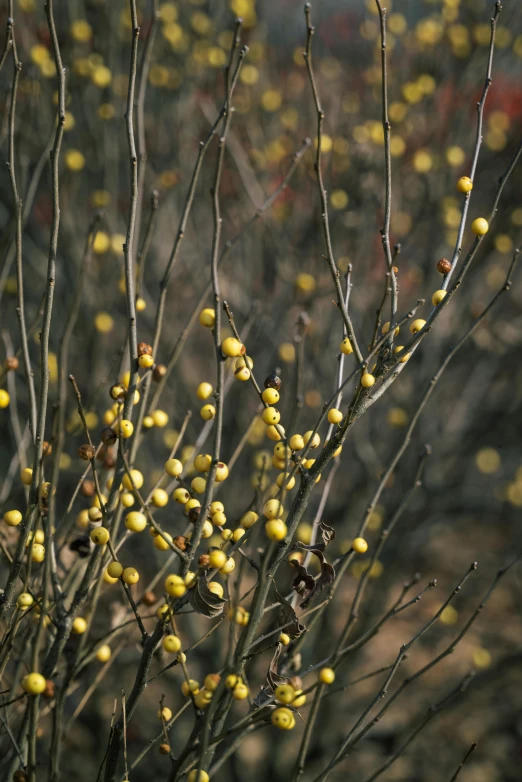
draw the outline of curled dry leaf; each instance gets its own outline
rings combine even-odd
[[[189,601],[193,608],[200,614],[208,618],[214,618],[222,614],[226,600],[212,592],[209,588],[207,583],[204,577],[199,577],[195,586],[189,592]]]

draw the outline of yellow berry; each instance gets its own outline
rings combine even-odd
[[[254,363],[251,357],[245,355],[238,358],[235,362],[234,369],[237,370],[242,368],[246,368],[250,370],[253,370]]]
[[[133,532],[141,532],[146,528],[147,524],[147,520],[144,514],[138,511],[132,511],[126,515],[125,520],[125,525],[127,529]]]
[[[105,545],[109,541],[110,535],[108,530],[104,527],[99,527],[92,530],[90,534],[90,538],[95,545]]]
[[[229,474],[229,470],[227,465],[223,462],[219,462],[216,468],[215,479],[216,482],[221,482],[227,479]]]
[[[196,393],[199,399],[204,400],[208,399],[213,393],[213,388],[211,384],[207,382],[201,382],[198,387]]]
[[[294,451],[302,450],[304,448],[305,444],[303,437],[299,434],[295,434],[290,438],[289,443],[290,448]]]
[[[280,425],[277,427],[273,425],[268,425],[266,432],[268,438],[274,441],[278,441],[282,439],[281,431],[284,437],[284,428]]]
[[[183,504],[187,503],[190,498],[190,496],[187,490],[181,487],[175,489],[173,493],[172,497],[177,503]]]
[[[270,425],[275,425],[279,423],[280,419],[280,415],[279,411],[275,408],[271,407],[266,407],[262,414],[262,419],[265,424]]]
[[[225,514],[221,511],[217,511],[216,513],[212,514],[212,523],[216,526],[223,527],[227,522],[227,518]]]
[[[179,477],[183,471],[183,466],[181,462],[177,459],[172,458],[166,461],[164,467],[165,471],[169,476],[174,477]]]
[[[212,568],[220,569],[224,566],[228,559],[226,553],[220,549],[213,549],[209,554],[209,566]]]
[[[181,689],[184,696],[188,698],[191,693],[195,694],[199,689],[199,682],[193,679],[189,679],[183,682]]]
[[[241,367],[236,369],[234,373],[235,378],[240,381],[244,382],[249,380],[251,376],[251,371],[246,367]]]
[[[195,498],[189,498],[185,504],[184,509],[186,515],[189,515],[188,514],[192,508],[201,507],[201,503]]]
[[[293,476],[290,477],[290,474],[286,472],[287,473],[282,473],[277,477],[276,481],[276,485],[280,488],[284,485],[285,490],[290,491],[295,485],[295,477]]]
[[[40,694],[45,690],[47,683],[45,678],[39,673],[33,672],[25,675],[22,679],[21,684],[24,691],[30,695],[36,695]]]
[[[123,566],[118,561],[114,561],[109,564],[107,570],[108,574],[113,578],[118,578],[122,575],[123,571]]]
[[[409,359],[411,357],[411,353],[406,353],[403,357],[399,359],[399,363],[406,363]],[[393,353],[397,354],[404,350],[404,346],[400,345],[394,348]]]
[[[274,691],[275,699],[279,702],[286,705],[290,704],[294,700],[296,693],[294,687],[289,684],[278,685]]]
[[[438,306],[440,304],[447,294],[447,291],[442,289],[434,292],[432,296],[432,303],[434,306]]]
[[[199,317],[199,323],[203,326],[209,328],[213,328],[215,321],[215,310],[211,308],[206,308],[201,311]]]
[[[245,354],[246,350],[245,346],[237,339],[234,337],[229,337],[222,341],[221,348],[224,355],[228,357],[238,357]]]
[[[201,417],[205,420],[210,420],[214,418],[216,414],[216,410],[214,406],[210,404],[206,404],[200,409],[200,413]]]
[[[134,495],[130,492],[124,492],[121,496],[121,502],[122,504],[125,508],[132,507],[135,501]]]
[[[212,581],[208,583],[208,587],[211,592],[219,597],[223,597],[224,593],[224,589],[222,585],[217,582],[213,581]]]
[[[316,431],[315,435],[311,429],[304,434],[303,438],[305,446],[310,442],[310,446],[312,449],[317,448],[320,444],[321,440],[319,435]]]
[[[154,545],[158,550],[162,551],[166,551],[170,549],[170,545],[173,541],[172,535],[166,532],[162,532],[154,537]]]
[[[271,499],[266,502],[263,507],[263,513],[267,519],[275,519],[280,517],[283,513],[284,509],[281,503],[278,499]]]
[[[10,396],[8,392],[4,389],[0,389],[0,408],[7,408],[10,402]]]
[[[471,228],[474,234],[481,236],[486,234],[489,229],[489,225],[487,220],[483,218],[478,218],[473,221]]]
[[[186,586],[182,577],[174,574],[170,574],[166,579],[164,583],[165,590],[170,596],[178,598],[183,596],[187,590]]]
[[[87,629],[87,621],[82,617],[76,617],[73,622],[72,627],[72,633],[80,635],[84,633]]]
[[[242,517],[240,523],[245,529],[249,529],[256,522],[258,518],[258,514],[253,511],[247,511]]]
[[[287,533],[287,527],[285,523],[280,519],[271,519],[265,523],[265,531],[269,539],[276,541],[281,541],[286,537]]]
[[[388,321],[388,322],[384,323],[381,330],[383,335],[385,335],[389,332],[391,323]],[[394,336],[398,335],[400,331],[400,327],[396,326],[394,329]]]
[[[277,404],[280,398],[280,394],[276,389],[272,388],[265,388],[262,393],[262,399],[266,404],[271,405]]]
[[[248,687],[244,683],[240,682],[235,687],[232,692],[232,697],[236,700],[243,700],[247,698],[249,693]]]
[[[164,707],[160,710],[158,710],[157,715],[158,719],[163,720],[167,723],[172,717],[172,713],[171,709],[167,707]]]
[[[152,368],[154,364],[154,360],[152,356],[147,354],[144,354],[139,357],[138,362],[139,366],[143,369],[148,369]]]
[[[208,674],[205,678],[204,683],[205,689],[213,693],[218,687],[222,677],[218,674]]]
[[[24,485],[30,485],[32,481],[33,470],[30,468],[25,468],[21,473],[21,480]]]
[[[161,410],[156,410],[151,413],[155,426],[159,428],[164,428],[167,424],[169,419],[168,415],[165,411]]]
[[[198,771],[196,768],[189,773],[187,778],[187,782],[210,782],[210,778],[207,772],[203,770]]]
[[[21,512],[17,510],[12,510],[6,512],[3,517],[5,523],[9,526],[13,527],[19,525],[21,522],[23,517]]]
[[[325,684],[332,684],[335,679],[335,671],[331,668],[322,668],[319,673],[319,681]]]
[[[208,454],[198,454],[194,460],[193,465],[196,470],[200,472],[208,472],[212,463],[212,457]]]
[[[415,334],[421,330],[426,325],[426,321],[422,319],[415,319],[410,325],[410,333]]]
[[[349,355],[353,352],[353,348],[349,339],[345,337],[340,344],[340,351],[345,355]]]
[[[180,638],[175,635],[171,634],[163,637],[162,645],[165,651],[169,653],[178,653],[181,649],[181,642]]]
[[[34,603],[34,599],[30,593],[20,593],[16,601],[17,607],[21,609],[25,609],[29,607]]]
[[[139,580],[139,573],[134,567],[128,567],[123,570],[122,574],[122,578],[125,583],[129,585],[136,584]]]
[[[330,424],[335,424],[339,423],[343,420],[343,415],[341,411],[337,409],[333,408],[329,410],[327,418]]]
[[[302,690],[296,690],[296,698],[293,700],[291,705],[295,708],[300,708],[306,703],[307,697],[305,694],[302,694]]]
[[[462,176],[457,182],[457,190],[462,193],[467,193],[471,191],[473,187],[473,183],[471,179],[466,176]]]
[[[357,553],[361,554],[365,553],[368,549],[368,544],[364,538],[360,537],[356,537],[352,542],[352,549]]]
[[[195,477],[191,482],[191,487],[192,491],[198,494],[204,494],[206,487],[206,480],[201,477]]]
[[[291,640],[289,635],[285,633],[281,633],[279,637],[279,641],[283,646],[287,646],[289,645]]]
[[[366,388],[371,388],[375,383],[375,377],[370,373],[366,372],[362,375],[361,380],[361,385]]]
[[[169,498],[168,494],[163,488],[157,488],[153,491],[151,499],[152,503],[155,507],[164,507],[167,505]]]
[[[238,542],[245,534],[245,530],[239,527],[240,528],[237,528],[233,531],[232,538],[234,542]]]
[[[31,550],[31,558],[34,563],[39,563],[43,561],[45,557],[45,549],[43,545],[37,543],[33,543]]]
[[[276,727],[283,730],[288,730],[291,726],[294,718],[291,710],[285,707],[281,707],[274,710],[271,715],[271,723]]]
[[[134,427],[131,421],[124,419],[119,423],[119,432],[122,438],[127,439],[131,437],[134,431]]]
[[[226,561],[224,565],[220,568],[219,572],[223,574],[228,574],[234,570],[235,568],[235,562],[233,558],[229,557]]]
[[[210,506],[210,514],[212,515],[218,512],[224,512],[224,506],[222,502],[218,501],[213,501]]]
[[[96,656],[97,660],[101,662],[107,662],[111,657],[112,652],[111,648],[108,644],[104,644],[97,649]]]

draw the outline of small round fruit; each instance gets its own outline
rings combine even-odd
[[[266,404],[271,405],[277,404],[280,398],[280,394],[276,389],[272,388],[266,388],[262,393],[262,399]]]
[[[194,695],[194,703],[197,708],[202,710],[208,707],[212,698],[212,693],[207,691],[203,689]]]
[[[172,717],[172,712],[170,708],[165,706],[160,710],[158,710],[157,715],[158,719],[163,720],[166,722],[170,721]]]
[[[246,355],[244,355],[237,359],[234,366],[235,370],[246,367],[247,369],[252,370],[254,365],[252,358]]]
[[[271,724],[280,729],[285,730],[289,729],[292,723],[293,717],[291,710],[285,707],[281,707],[274,710],[271,715]]]
[[[163,410],[157,409],[151,413],[155,426],[159,428],[163,428],[167,425],[169,418],[167,413]]]
[[[166,577],[164,584],[165,590],[171,597],[179,598],[183,596],[187,590],[186,586],[182,577],[175,574],[171,574]]]
[[[234,570],[236,565],[235,560],[231,557],[229,557],[226,561],[224,565],[220,568],[219,572],[223,574],[228,574]]]
[[[241,367],[236,369],[234,373],[234,377],[238,380],[244,382],[248,381],[251,376],[251,371],[246,367]]]
[[[291,643],[291,639],[289,635],[285,633],[281,633],[279,637],[279,641],[283,646],[287,646]]]
[[[365,388],[371,388],[375,383],[375,377],[371,373],[365,372],[361,377],[361,385]]]
[[[93,543],[98,546],[107,544],[110,538],[109,530],[104,527],[99,527],[92,530],[90,534],[90,537]]]
[[[464,177],[459,178],[457,182],[457,190],[462,193],[466,193],[470,192],[473,188],[473,183],[471,179],[466,176],[462,176]]]
[[[131,437],[134,431],[134,427],[131,421],[124,419],[119,423],[119,433],[123,439],[127,439]]]
[[[489,229],[489,225],[487,220],[483,218],[478,218],[473,221],[471,228],[474,234],[481,236],[485,235]]]
[[[267,519],[275,519],[280,517],[283,513],[284,509],[281,503],[278,499],[270,499],[264,504],[263,509],[263,513]]]
[[[199,689],[199,682],[192,679],[188,679],[182,683],[181,690],[184,696],[188,698],[191,693],[196,693]]]
[[[229,337],[222,341],[221,348],[224,355],[228,357],[238,357],[244,355],[246,352],[246,348],[239,340],[234,337]]]
[[[192,491],[198,494],[204,494],[206,487],[206,480],[200,476],[194,478],[191,482],[191,487]]]
[[[216,414],[216,410],[214,406],[210,404],[205,404],[200,410],[200,416],[205,420],[210,420],[214,418]]]
[[[206,676],[204,682],[205,689],[211,692],[216,691],[218,687],[222,677],[218,674],[211,673]]]
[[[104,572],[102,577],[104,582],[111,585],[117,583],[118,579],[113,577],[109,574],[107,568]]]
[[[96,656],[97,660],[104,663],[108,661],[111,657],[112,652],[111,648],[108,644],[104,644],[97,649]]]
[[[220,549],[215,549],[209,552],[209,566],[214,569],[214,568],[221,569],[226,563],[228,558],[226,553]]]
[[[335,408],[329,410],[327,417],[330,424],[336,424],[340,423],[343,419],[343,415],[341,411]]]
[[[134,495],[130,492],[125,492],[121,495],[120,499],[123,506],[123,507],[127,508],[132,507],[133,504],[134,506],[135,500]]]
[[[227,519],[226,514],[220,511],[218,511],[212,515],[212,523],[216,526],[222,527],[227,523]]]
[[[193,465],[196,470],[200,472],[207,472],[210,468],[212,463],[212,459],[211,455],[207,454],[198,454],[194,460]]]
[[[172,498],[180,504],[186,504],[190,499],[190,495],[188,491],[184,487],[179,487],[173,491]]]
[[[107,570],[108,574],[113,578],[120,578],[123,572],[123,567],[120,562],[114,561],[109,564]]]
[[[208,583],[208,587],[211,592],[221,598],[223,597],[224,593],[224,589],[222,585],[217,582],[213,581],[212,581]]]
[[[220,512],[224,512],[224,506],[222,502],[218,501],[213,501],[210,506],[210,514],[212,515],[215,513]]]
[[[163,488],[157,488],[153,491],[151,499],[152,503],[155,507],[164,507],[167,505],[169,498],[168,494]]]
[[[323,683],[328,685],[333,683],[335,679],[335,671],[331,668],[322,668],[319,673],[319,681]]]
[[[143,354],[138,359],[138,363],[141,369],[148,369],[152,368],[154,364],[154,360],[151,355]]]
[[[140,470],[132,469],[122,477],[122,483],[124,488],[130,491],[134,488],[139,490],[143,485],[144,481],[144,477]]]
[[[308,430],[303,436],[305,446],[309,444],[312,449],[317,448],[320,444],[321,440],[319,434],[316,432],[314,435],[313,430]]]
[[[410,333],[415,334],[421,330],[426,325],[426,321],[422,319],[415,319],[410,325]]]
[[[305,444],[303,437],[299,434],[295,434],[290,438],[289,443],[290,448],[294,451],[302,450],[304,448]]]
[[[166,551],[170,549],[170,545],[173,541],[172,536],[166,532],[162,532],[161,534],[157,534],[154,538],[154,545],[158,550],[162,551]]]
[[[204,400],[208,399],[213,393],[213,388],[211,384],[207,382],[201,382],[196,390],[196,394],[199,399]]]
[[[25,468],[21,473],[21,480],[24,485],[30,485],[32,481],[33,470],[30,468]]]
[[[144,514],[138,511],[132,511],[126,515],[125,520],[125,524],[126,528],[132,532],[141,532],[146,528],[147,524],[147,520]]]
[[[209,328],[213,328],[215,321],[215,310],[211,308],[205,308],[200,312],[199,317],[199,323],[203,326]]]
[[[368,549],[368,544],[365,539],[361,537],[358,537],[353,540],[352,545],[352,549],[357,553],[361,554],[365,553]]]
[[[303,707],[307,700],[307,698],[306,694],[302,694],[302,690],[296,690],[296,697],[292,702],[292,706],[297,709]]]
[[[340,344],[340,349],[341,353],[345,355],[349,355],[353,353],[353,348],[350,341],[348,337],[345,337]]]
[[[181,462],[177,459],[172,458],[166,461],[164,467],[165,471],[169,476],[174,477],[178,477],[182,474],[183,470],[183,466]]]
[[[236,700],[243,700],[247,698],[249,693],[249,689],[244,683],[240,682],[235,687],[232,692],[232,697]]]
[[[218,462],[216,467],[215,480],[217,482],[221,482],[227,479],[229,473],[229,469],[227,465],[223,462]]]
[[[44,692],[47,683],[45,678],[39,673],[33,672],[25,675],[22,679],[21,684],[24,691],[30,695],[37,695]]]
[[[25,592],[26,593],[20,593],[17,599],[16,603],[17,607],[24,610],[31,606],[34,602],[33,596],[29,593]]]
[[[258,514],[253,511],[247,511],[242,517],[240,522],[242,527],[248,529],[253,526],[258,519]]]
[[[72,624],[72,633],[75,634],[80,635],[86,632],[87,628],[87,621],[82,617],[76,617]]]
[[[197,771],[199,770],[195,769],[188,774],[187,782],[210,782],[210,778],[207,772],[203,770]]]
[[[34,543],[31,548],[31,558],[33,562],[38,563],[42,562],[45,557],[45,549],[43,545],[38,543]]]
[[[163,648],[166,652],[171,653],[178,653],[181,649],[182,646],[180,638],[175,635],[171,634],[164,637],[162,643]]]
[[[281,541],[286,537],[287,533],[287,527],[285,523],[280,519],[270,519],[265,525],[265,531],[269,539],[276,541]]]
[[[23,517],[21,512],[17,510],[12,510],[6,512],[3,517],[4,522],[11,527],[18,526],[21,522]]]
[[[435,291],[432,296],[432,303],[434,306],[438,306],[440,304],[447,294],[446,290],[441,289],[436,291]]]
[[[281,472],[278,476],[276,480],[276,484],[280,489],[284,485],[285,490],[290,491],[295,485],[296,480],[294,476],[290,476],[290,474]]]
[[[264,409],[262,415],[262,419],[265,424],[274,426],[279,423],[280,419],[280,413],[276,408],[272,407],[268,407]]]
[[[7,408],[10,402],[10,396],[8,392],[4,389],[0,389],[0,409]]]
[[[283,684],[276,687],[274,693],[276,700],[280,703],[287,705],[291,703],[294,699],[296,694],[295,690],[293,686],[289,684]]]
[[[137,570],[133,567],[126,567],[122,572],[122,578],[125,583],[129,585],[133,585],[139,581],[139,574]]]

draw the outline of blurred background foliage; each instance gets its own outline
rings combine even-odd
[[[370,522],[369,549],[410,486],[423,443],[433,446],[422,487],[374,567],[368,598],[360,611],[360,631],[370,625],[416,571],[440,585],[389,626],[342,670],[347,681],[384,664],[440,604],[472,561],[480,568],[434,630],[416,648],[411,670],[432,658],[467,617],[498,567],[521,545],[522,287],[517,273],[514,286],[450,366],[415,431],[412,444],[388,485]],[[316,120],[303,58],[305,28],[301,0],[196,0],[159,5],[145,104],[146,163],[139,235],[143,241],[152,188],[159,193],[158,215],[144,271],[137,337],[150,343],[161,277],[170,253],[198,149],[222,103],[223,78],[234,14],[242,16],[249,50],[236,92],[222,185],[223,237],[232,239],[281,182],[305,136],[314,137]],[[62,212],[51,348],[51,402],[56,397],[56,357],[90,222],[99,210],[102,216],[84,286],[70,360],[88,410],[88,421],[95,439],[112,405],[107,390],[125,368],[126,309],[123,279],[123,253],[129,197],[128,162],[124,120],[131,34],[128,4],[121,0],[59,1],[55,13],[67,79],[67,111],[61,169]],[[390,109],[393,171],[392,242],[402,245],[397,260],[401,315],[440,286],[436,260],[452,256],[462,201],[454,182],[469,171],[476,130],[476,104],[483,88],[493,3],[480,0],[396,0],[388,2]],[[308,150],[282,196],[236,243],[220,268],[223,296],[230,304],[260,379],[278,366],[282,379],[282,421],[289,420],[296,405],[296,353],[304,338],[303,394],[295,431],[309,430],[334,389],[342,327],[323,248],[312,152]],[[384,190],[379,29],[374,0],[321,1],[314,6],[314,57],[324,112],[323,160],[335,256],[343,273],[352,265],[351,314],[362,345],[369,343],[384,286],[385,268],[380,237]],[[480,745],[461,776],[463,782],[506,782],[519,779],[522,747],[520,568],[515,568],[494,594],[486,612],[454,653],[393,709],[348,762],[350,779],[365,780],[397,747],[414,719],[472,666],[478,671],[470,691],[436,719],[382,779],[432,782],[449,779],[472,740]],[[397,447],[427,383],[450,348],[503,283],[512,254],[522,235],[522,202],[519,168],[506,186],[497,217],[461,290],[390,391],[360,420],[346,442],[322,519],[336,529],[335,549],[348,546],[378,480]],[[25,224],[23,252],[28,324],[37,316],[44,287],[51,214],[50,170],[47,161],[56,114],[56,75],[42,3],[31,0],[15,0],[18,53],[23,63],[17,106],[16,151],[21,192],[35,195]],[[485,111],[484,140],[472,197],[471,218],[489,214],[497,182],[518,146],[522,128],[522,11],[517,0],[505,0],[497,35],[492,86]],[[202,379],[214,382],[214,350],[206,330],[195,324],[158,404],[169,415],[167,424],[150,428],[135,462],[150,486],[157,478],[188,409],[193,411],[181,450],[190,465],[202,427],[195,391]],[[156,360],[166,363],[210,279],[212,147],[203,169],[183,247],[169,287],[167,321]],[[240,514],[258,482],[262,451],[273,452],[263,424],[252,423],[258,404],[248,385],[234,382],[226,396],[223,459],[228,461],[247,427],[251,426],[247,445],[223,493],[230,517]],[[131,678],[139,652],[130,643],[72,727],[65,762],[77,780],[94,780],[115,696]],[[218,779],[284,780],[296,747],[292,737],[261,733],[247,739],[218,775]],[[6,355],[18,346],[12,197],[5,165],[0,172],[0,320]],[[340,726],[351,725],[377,687],[372,680],[329,698],[311,748],[310,780],[337,746]],[[357,558],[335,603],[302,650],[304,666],[323,658],[346,615],[358,581],[369,560]],[[134,756],[156,732],[155,705],[163,692],[174,709],[181,701],[177,668],[152,684],[129,730],[129,754]],[[76,453],[83,439],[70,395],[68,435],[57,494],[59,519],[84,468]],[[13,446],[10,418],[2,411],[0,449],[3,503],[22,504],[22,493],[10,468]],[[215,670],[220,663],[227,630],[194,652],[194,671]],[[164,555],[138,535],[129,544],[146,578],[153,577]],[[100,637],[121,609],[107,586],[92,633]],[[6,66],[0,86],[0,147],[6,160],[10,73]],[[153,751],[131,779],[165,778],[167,761]],[[170,505],[157,513],[164,529],[181,535],[185,524],[181,510]],[[25,427],[27,404],[24,379],[10,374],[7,383]],[[151,32],[152,4],[139,2],[141,54]],[[298,536],[305,543],[321,496],[314,494]],[[94,664],[71,699],[71,715],[96,671]],[[251,687],[264,679],[267,662],[263,657],[251,673]],[[205,619],[186,620],[195,638],[205,630]],[[74,506],[73,517],[90,502],[81,495]],[[35,366],[38,360],[37,332],[30,345]],[[180,748],[189,722],[177,728]],[[346,778],[346,769],[332,773],[332,780]]]

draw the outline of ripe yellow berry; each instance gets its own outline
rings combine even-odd
[[[216,482],[220,482],[225,481],[229,474],[229,470],[227,465],[223,462],[219,462],[216,469],[215,480]]]
[[[123,571],[123,566],[118,561],[113,561],[108,565],[107,571],[112,578],[118,578],[122,575]]]
[[[210,420],[214,418],[216,414],[216,410],[214,406],[209,404],[203,406],[200,410],[200,414],[203,420]]]
[[[383,335],[385,335],[389,332],[391,324],[389,320],[388,322],[384,323],[381,330]],[[398,335],[400,331],[400,327],[396,326],[394,329],[394,336]]]
[[[284,509],[281,503],[278,499],[271,499],[266,502],[263,507],[263,513],[267,519],[275,519],[280,517],[283,513]]]
[[[12,510],[6,512],[3,517],[4,522],[9,526],[13,527],[19,525],[23,519],[21,512],[17,510]]]
[[[240,682],[235,687],[232,692],[232,697],[236,700],[243,700],[247,698],[249,693],[249,689],[244,683]]]
[[[276,541],[281,541],[286,537],[287,533],[287,527],[285,523],[280,519],[271,519],[265,523],[265,531],[269,539]]]
[[[135,501],[134,495],[130,492],[125,492],[121,495],[120,499],[122,504],[125,508],[132,507]]]
[[[144,514],[138,511],[132,511],[126,515],[125,520],[125,525],[127,529],[133,532],[141,532],[146,528],[147,524],[147,520]]]
[[[198,507],[201,507],[201,503],[195,498],[189,498],[185,504],[184,509],[185,514],[188,515],[191,509]]]
[[[268,425],[266,431],[267,437],[273,441],[277,441],[281,440],[285,433],[284,427],[280,426]]]
[[[158,710],[157,715],[158,719],[163,720],[167,723],[172,717],[172,712],[170,708],[165,706],[160,710]]]
[[[45,557],[45,550],[44,546],[38,543],[33,543],[31,550],[31,558],[33,562],[38,563],[42,562]]]
[[[17,607],[24,610],[29,607],[34,603],[34,599],[30,593],[20,593],[17,599],[16,603]]]
[[[117,583],[118,579],[113,577],[109,574],[107,569],[105,569],[103,575],[103,581],[108,584],[112,585],[116,583]]]
[[[167,505],[169,498],[168,494],[163,488],[157,488],[153,491],[151,499],[152,503],[155,507],[164,507]]]
[[[221,348],[224,355],[228,357],[238,357],[244,355],[246,351],[245,347],[239,340],[234,337],[229,337],[222,341]]]
[[[368,549],[368,544],[365,539],[361,537],[356,537],[352,542],[352,549],[357,553],[361,554],[365,553]]]
[[[212,457],[208,454],[198,454],[194,460],[193,465],[196,470],[200,472],[208,472],[212,463]]]
[[[335,671],[331,668],[322,668],[319,673],[319,681],[323,683],[328,685],[333,683],[335,679]]]
[[[192,491],[198,494],[204,494],[206,486],[206,480],[201,477],[195,477],[191,482]]]
[[[104,527],[99,527],[92,530],[90,534],[91,539],[95,545],[105,545],[109,541],[110,535],[108,530]]]
[[[143,312],[146,308],[146,302],[142,297],[138,297],[136,301],[136,311],[139,312]]]
[[[249,529],[256,522],[258,518],[258,514],[253,511],[248,511],[241,517],[241,524],[245,529]]]
[[[245,530],[239,527],[234,530],[232,535],[232,539],[234,542],[238,542],[245,534]]]
[[[199,317],[199,323],[203,326],[209,328],[213,328],[215,321],[215,310],[211,308],[205,308],[200,312]]]
[[[251,371],[246,367],[241,367],[236,369],[234,373],[235,378],[240,381],[244,382],[249,380],[251,376]]]
[[[303,437],[299,434],[295,434],[290,438],[289,443],[290,448],[294,451],[302,450],[304,448],[305,444]]]
[[[212,692],[216,691],[218,687],[222,677],[218,674],[208,674],[205,678],[204,683],[205,689]]]
[[[410,325],[410,331],[412,334],[416,334],[418,332],[426,325],[426,321],[422,319],[415,319]]]
[[[321,440],[319,435],[316,431],[315,435],[311,429],[304,434],[303,438],[305,446],[311,441],[310,445],[312,449],[317,448],[320,444]]]
[[[10,396],[8,392],[4,389],[0,389],[0,408],[2,409],[8,407],[8,406],[10,402]]]
[[[32,481],[33,470],[30,468],[25,468],[21,473],[21,480],[24,485],[30,485]]]
[[[290,477],[290,474],[286,472],[287,473],[282,473],[277,477],[276,481],[276,485],[280,488],[284,485],[285,490],[290,491],[295,485],[295,477],[293,476]]]
[[[353,348],[349,339],[345,337],[340,344],[340,351],[345,355],[349,355],[353,352]]]
[[[286,460],[291,458],[292,453],[292,449],[286,445],[282,442],[278,442],[274,447],[274,455],[277,459],[282,460]],[[261,469],[263,465],[262,463],[257,466]]]
[[[166,551],[170,549],[170,545],[173,541],[172,535],[166,532],[162,532],[161,534],[157,534],[154,538],[154,545],[158,550],[162,551]]]
[[[195,769],[188,774],[187,782],[210,782],[210,778],[207,772],[203,770],[197,771],[199,770]]]
[[[212,515],[218,512],[224,512],[224,506],[222,502],[218,501],[213,501],[210,506],[210,514]]]
[[[288,646],[290,643],[291,639],[289,635],[285,633],[281,633],[279,637],[279,642],[284,646]]]
[[[189,589],[193,588],[196,584],[197,580],[197,574],[192,571],[188,571],[185,576],[184,578],[184,582],[188,589]]]
[[[215,568],[220,569],[224,566],[228,559],[226,553],[220,549],[215,549],[209,552],[209,566],[213,569]]]
[[[219,572],[223,574],[228,574],[234,570],[236,564],[233,558],[229,557],[226,561],[224,565],[220,568]]]
[[[165,602],[165,604],[160,605],[156,611],[156,614],[159,619],[163,619],[166,620],[170,619],[171,614],[169,606]]]
[[[207,708],[210,703],[212,699],[212,693],[207,691],[203,689],[194,695],[194,700],[195,706],[199,709],[203,709]]]
[[[291,705],[295,708],[300,708],[306,703],[307,697],[305,694],[302,694],[302,690],[296,690],[296,698],[293,700]]]
[[[447,291],[442,289],[434,292],[432,296],[432,303],[434,306],[438,306],[440,304],[447,294]]]
[[[271,407],[264,408],[262,415],[262,419],[265,424],[270,425],[275,425],[279,423],[280,419],[280,415],[279,411],[275,408]]]
[[[221,511],[219,511],[213,514],[212,515],[212,523],[216,526],[223,527],[227,523],[227,519],[226,514]]]
[[[82,617],[76,617],[73,622],[72,627],[72,633],[80,635],[84,633],[87,629],[87,621]]]
[[[296,692],[293,686],[289,684],[278,685],[274,691],[275,699],[279,702],[286,705],[290,704],[295,698]]]
[[[280,398],[280,394],[276,389],[272,388],[265,388],[262,393],[262,399],[266,404],[271,405],[277,404]]]
[[[187,590],[186,586],[182,577],[174,574],[170,574],[166,579],[164,583],[165,590],[170,596],[178,598],[183,596]]]
[[[175,635],[171,634],[163,637],[162,645],[165,651],[169,653],[178,653],[181,649],[182,644],[180,638]]]
[[[407,353],[399,359],[399,363],[406,363],[409,359],[411,357],[411,353]],[[404,346],[400,345],[394,348],[393,353],[397,354],[404,350]]]
[[[487,220],[483,218],[478,218],[473,221],[471,228],[474,234],[481,236],[486,234],[489,229],[489,225]]]
[[[189,697],[191,693],[195,694],[199,689],[199,682],[193,679],[189,679],[186,681],[184,681],[181,687],[181,691],[185,697]]]
[[[343,415],[341,411],[337,409],[333,408],[329,410],[327,417],[330,424],[335,424],[339,423],[343,420]]]
[[[457,182],[457,190],[462,193],[467,193],[471,191],[473,187],[473,183],[471,179],[466,176],[462,176]]]
[[[167,424],[169,419],[168,414],[164,411],[159,409],[152,412],[151,415],[153,419],[155,426],[159,428],[164,428]]]
[[[104,644],[97,649],[96,656],[97,660],[101,662],[107,662],[111,657],[112,652],[111,648],[108,644]]]
[[[183,466],[181,462],[177,459],[168,459],[164,466],[165,471],[169,476],[174,477],[179,477],[183,471]]]
[[[147,354],[143,354],[138,358],[138,362],[139,366],[143,369],[148,369],[152,368],[154,364],[154,360],[152,356]]]
[[[135,568],[131,567],[126,567],[122,572],[122,578],[125,583],[129,585],[136,584],[139,580],[139,573]]]
[[[361,385],[365,388],[371,388],[375,383],[375,378],[371,373],[365,372],[361,377]]]
[[[190,498],[190,496],[187,490],[181,487],[175,489],[171,497],[177,502],[181,504],[184,504],[188,502]]]
[[[41,694],[45,690],[47,683],[45,678],[39,673],[33,672],[25,675],[22,679],[21,684],[24,691],[30,695],[36,695]]]
[[[139,489],[143,486],[144,481],[144,477],[140,470],[135,469],[131,469],[128,474],[126,472],[122,479],[122,483],[124,488],[130,491],[134,488]],[[110,486],[107,488],[111,488]]]
[[[290,709],[285,707],[281,707],[274,710],[271,715],[271,721],[274,726],[280,729],[284,730],[288,730],[291,726],[294,719],[293,715]]]
[[[198,387],[196,393],[199,399],[204,400],[208,399],[213,393],[213,388],[211,384],[207,382],[201,382]]]
[[[131,437],[134,431],[134,427],[131,421],[124,419],[119,423],[119,433],[123,439],[127,439]]]
[[[211,592],[219,597],[223,597],[224,593],[224,589],[222,585],[217,582],[213,581],[212,581],[208,583],[208,587]]]

